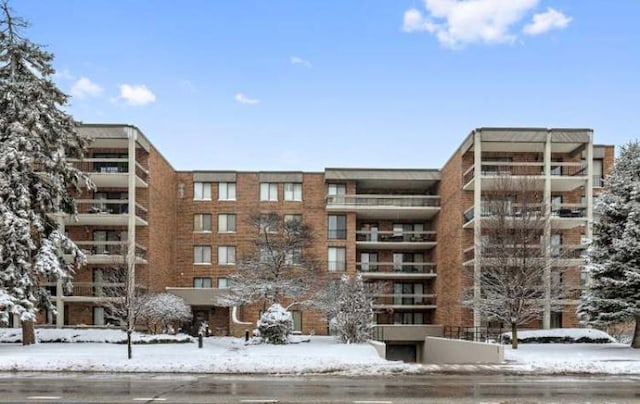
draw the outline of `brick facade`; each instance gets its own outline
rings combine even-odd
[[[328,247],[344,247],[346,251],[346,273],[352,274],[358,271],[357,265],[363,253],[375,253],[379,263],[393,263],[395,254],[420,253],[425,263],[434,263],[437,276],[389,272],[385,279],[374,281],[385,284],[387,296],[393,294],[399,283],[410,283],[425,295],[433,295],[433,307],[407,308],[394,297],[381,298],[387,308],[379,311],[378,322],[397,323],[399,313],[421,313],[420,322],[448,325],[472,325],[473,313],[461,306],[462,292],[468,286],[473,268],[464,265],[468,250],[474,246],[474,228],[464,228],[463,214],[474,205],[474,192],[463,189],[474,163],[473,148],[459,148],[440,170],[366,170],[346,169],[342,176],[328,178],[328,172],[292,172],[176,171],[141,134],[143,146],[137,149],[136,157],[142,168],[148,171],[147,186],[136,188],[136,201],[147,210],[146,225],[136,226],[136,242],[146,249],[145,262],[136,266],[138,283],[145,286],[150,292],[161,292],[168,288],[193,290],[197,278],[210,278],[213,289],[233,272],[238,262],[253,251],[252,228],[248,222],[251,215],[257,213],[298,214],[313,228],[315,236],[313,247],[309,251],[317,258],[328,277],[338,279],[342,273],[327,273]],[[439,195],[439,211],[432,215],[424,213],[413,216],[400,206],[395,214],[381,209],[369,211],[362,210],[357,204],[341,209],[328,209],[327,184],[344,184],[347,196],[381,194],[384,198]],[[401,244],[392,248],[382,245],[363,247],[356,235],[373,222],[381,234],[395,233],[397,225],[418,225],[425,231],[435,231],[437,243],[433,246],[411,248]],[[230,307],[217,307],[213,302],[209,305],[195,304],[193,310],[199,320],[208,321],[210,331],[217,335],[243,335],[248,326],[233,323]],[[65,304],[65,317],[69,324],[91,324],[95,321],[93,307],[98,303],[89,301],[84,303],[70,302]],[[301,312],[302,331],[326,334],[328,327],[327,320],[322,313],[294,307]],[[66,228],[75,241],[91,241],[95,230],[126,231],[126,226],[71,225]],[[515,162],[535,163],[540,161],[540,153],[496,152],[483,152],[483,158],[508,158]],[[346,237],[342,239],[328,239],[328,215],[344,215],[346,219]],[[284,201],[284,181],[275,178],[299,178],[302,185],[302,201]],[[564,244],[579,245],[585,229],[575,227],[556,230]],[[260,201],[260,187],[261,177],[277,184],[277,202]],[[263,306],[252,305],[239,308],[238,315],[241,321],[255,322]],[[236,232],[218,232],[218,219],[221,214],[235,215]],[[235,247],[236,264],[218,264],[218,247]],[[194,200],[194,182],[210,182],[211,198],[206,200]],[[235,183],[236,200],[218,200],[219,186],[221,182]],[[104,268],[104,264],[95,264],[77,271],[74,282],[93,282],[93,269]],[[194,263],[194,246],[207,246],[211,248],[211,263]],[[198,214],[211,215],[211,230],[194,232],[194,216]],[[580,204],[583,192],[579,188],[561,192],[564,204]],[[575,305],[566,305],[562,315],[562,326],[576,326]],[[603,171],[608,172],[613,163],[613,146],[603,146]],[[553,153],[551,159],[566,162],[580,162],[579,154]],[[110,153],[126,153],[126,146],[119,148],[107,148],[95,146],[90,155]],[[575,267],[566,273],[566,281],[579,286],[579,269]],[[101,188],[97,192],[126,192],[126,188]],[[93,192],[80,197],[84,199],[93,199]],[[107,125],[109,131],[118,129]]]

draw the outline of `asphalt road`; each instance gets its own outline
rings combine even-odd
[[[142,375],[76,374],[6,374],[0,374],[0,402],[7,403],[233,403],[340,403],[367,404],[444,403],[640,403],[640,377],[561,377],[499,376],[458,376],[450,375],[349,378],[333,376],[290,377],[196,375],[170,375],[164,374]]]

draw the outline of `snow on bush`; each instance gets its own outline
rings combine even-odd
[[[272,344],[288,344],[288,337],[293,330],[293,322],[291,313],[278,304],[274,304],[268,308],[268,309],[261,317],[257,324],[259,333],[264,342]]]
[[[180,327],[182,323],[189,322],[192,318],[192,313],[191,308],[184,299],[175,295],[168,293],[162,293],[149,296],[146,302],[146,306],[141,315],[142,320],[147,323],[147,328],[154,333],[158,332],[158,328],[164,333]]]
[[[519,331],[518,338],[518,343],[616,343],[615,339],[605,332],[600,330],[594,329],[566,328],[564,329],[534,330],[524,331]],[[503,343],[507,344],[511,343],[511,333],[504,333],[501,338]]]

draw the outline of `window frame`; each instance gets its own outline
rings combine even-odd
[[[213,286],[211,277],[194,277],[193,280],[192,284],[194,289],[197,289],[212,288]],[[209,287],[205,285],[208,283]],[[198,283],[200,283],[200,286],[198,286]]]
[[[212,199],[211,190],[212,184],[211,182],[195,181],[193,183],[193,201],[211,201]],[[200,192],[200,197],[197,197],[198,191],[198,186],[200,186],[199,194]],[[206,190],[208,187],[208,199],[206,196]]]
[[[193,264],[196,265],[211,265],[211,245],[194,245],[193,248]],[[207,254],[203,253],[208,250],[208,261],[197,261],[197,258],[201,258],[203,259],[205,258]],[[198,254],[198,250],[200,250],[200,254]]]
[[[278,183],[272,182],[259,182],[259,200],[262,202],[278,202]]]
[[[332,246],[327,248],[327,268],[328,272],[337,273],[342,273],[346,272],[346,247],[334,247]],[[332,252],[334,252],[335,257],[332,257]],[[342,255],[342,257],[339,256]],[[342,258],[342,260],[339,259]]]
[[[345,240],[347,237],[347,219],[346,215],[327,215],[327,238],[330,240]],[[332,228],[332,218],[335,218],[335,228]],[[340,227],[341,218],[343,222],[343,228]]]
[[[218,255],[217,259],[218,265],[236,265],[236,247],[229,245],[222,245],[218,247]],[[233,251],[232,257],[232,261],[229,260],[230,256],[229,251]],[[224,261],[222,260],[223,256],[225,259]]]
[[[211,233],[212,231],[212,215],[208,213],[196,213],[192,216],[194,216],[193,221],[193,232],[200,233]],[[209,229],[205,229],[205,222],[204,218],[209,217],[208,224]],[[200,229],[197,228],[197,224],[199,224],[200,225]],[[198,223],[197,223],[197,219],[199,216],[199,223]]]
[[[283,200],[293,202],[301,202],[303,199],[303,184],[299,182],[289,182],[284,184],[284,191]]]
[[[217,229],[218,233],[236,233],[237,229],[237,215],[234,213],[219,213],[217,216]],[[233,217],[232,223],[233,223],[232,229],[229,228],[230,218]],[[221,226],[224,221],[225,225],[224,228]],[[221,219],[224,217],[224,220]]]
[[[235,201],[236,197],[237,187],[236,182],[218,182],[218,201]],[[224,194],[222,191],[224,188]],[[232,189],[232,192],[229,190]],[[229,194],[232,193],[232,196]]]

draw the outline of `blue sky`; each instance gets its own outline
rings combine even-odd
[[[326,167],[375,167],[440,168],[473,128],[487,126],[593,127],[596,143],[620,145],[638,136],[640,125],[640,0],[424,0],[211,1],[73,0],[58,1],[12,0],[12,9],[32,24],[26,35],[55,53],[56,81],[72,97],[70,109],[76,119],[86,122],[130,123],[138,126],[177,169],[294,170],[319,171]]]

